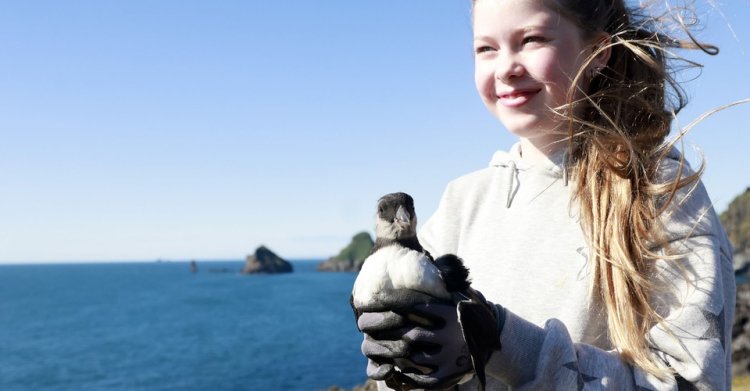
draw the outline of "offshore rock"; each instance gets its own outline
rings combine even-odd
[[[350,243],[335,256],[330,258],[324,262],[320,263],[317,268],[318,271],[347,272],[358,272],[374,245],[374,243],[369,233],[365,232],[360,232],[353,237]]]
[[[285,273],[293,272],[292,264],[283,259],[264,246],[259,246],[253,255],[248,255],[244,266],[241,272],[243,274],[262,274]]]

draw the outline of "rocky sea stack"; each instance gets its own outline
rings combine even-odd
[[[374,243],[369,233],[365,232],[360,232],[353,237],[350,243],[335,256],[318,265],[317,271],[348,272],[356,272],[360,270],[365,258],[369,255]]]
[[[284,273],[288,273],[293,271],[292,264],[283,259],[264,246],[259,246],[253,255],[248,255],[244,266],[241,272],[243,274],[261,274]]]

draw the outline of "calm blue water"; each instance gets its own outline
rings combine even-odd
[[[207,273],[207,268],[226,268],[238,271],[243,263],[199,263],[199,273],[191,274],[187,263],[44,265],[0,266],[0,390],[323,390],[334,384],[348,388],[364,382],[366,361],[359,353],[360,338],[347,300],[356,275],[347,273],[316,273],[315,262],[294,262],[295,273],[281,275],[245,276],[234,273]]]

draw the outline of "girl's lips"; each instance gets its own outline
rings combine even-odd
[[[516,90],[498,95],[498,100],[502,105],[507,107],[514,108],[521,107],[534,97],[542,89],[530,89],[526,90]]]

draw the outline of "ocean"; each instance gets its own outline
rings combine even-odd
[[[364,383],[366,362],[359,350],[361,341],[348,300],[356,274],[349,273],[320,273],[315,271],[316,261],[293,261],[294,273],[274,275],[239,275],[243,262],[198,262],[198,272],[194,274],[186,262],[70,264],[66,265],[0,265],[0,390],[324,390],[333,385],[349,388]]]

